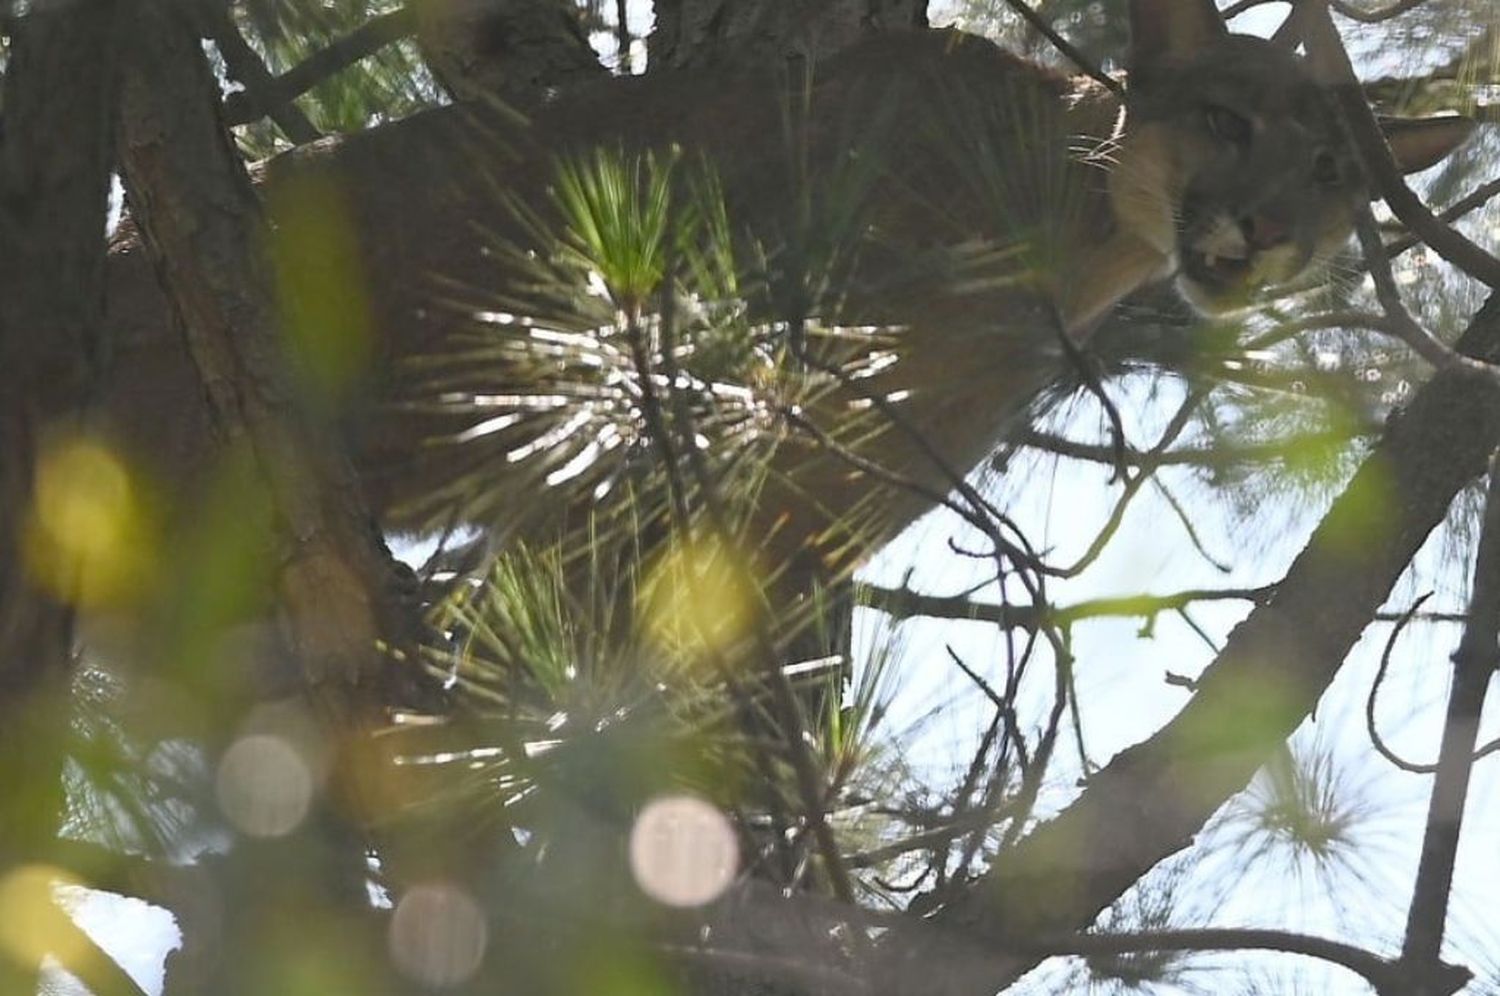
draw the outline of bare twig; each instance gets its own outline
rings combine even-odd
[[[1500,177],[1483,184],[1453,203],[1436,216],[1442,223],[1449,224],[1484,206],[1491,200],[1500,195]],[[1386,256],[1393,258],[1418,245],[1423,240],[1409,233],[1385,244]]]
[[[1023,0],[1005,0],[1006,4],[1031,27],[1045,37],[1053,46],[1087,75],[1117,95],[1123,95],[1125,89],[1120,82],[1106,74],[1084,54],[1059,33],[1042,17]]]
[[[1044,572],[1050,576],[1065,578],[1075,577],[1096,561],[1118,530],[1131,503],[1146,482],[1152,479],[1152,472],[1148,469],[1125,481],[1122,492],[1115,504],[1108,519],[1084,552],[1076,561],[1065,567],[1044,566]],[[1156,444],[1146,451],[1148,457],[1164,452],[1178,439],[1185,430],[1193,412],[1206,395],[1204,390],[1194,390],[1183,401],[1163,431]]]
[[[844,858],[851,867],[862,868],[875,866],[911,851],[945,848],[958,838],[976,831],[983,833],[1010,814],[1011,807],[1005,802],[998,805],[984,805],[955,815],[949,820],[912,835],[863,851],[848,855]]]
[[[1221,573],[1229,573],[1232,569],[1232,565],[1213,556],[1209,551],[1192,519],[1175,495],[1159,476],[1153,475],[1151,479],[1153,485],[1177,518],[1190,542],[1202,559]]]
[[[1054,309],[1054,317],[1057,330],[1057,338],[1065,357],[1082,379],[1085,387],[1099,402],[1109,423],[1114,471],[1108,483],[1129,482],[1129,466],[1126,460],[1128,445],[1122,417],[1118,408],[1105,390],[1097,369],[1068,332],[1060,312]]]
[[[1365,99],[1347,52],[1330,16],[1325,0],[1306,0],[1297,6],[1303,31],[1311,60],[1327,82],[1331,84],[1361,158],[1376,187],[1397,217],[1446,261],[1490,287],[1500,287],[1500,260],[1434,216],[1407,184],[1395,162],[1373,112]]]
[[[1125,455],[1125,460],[1134,468],[1143,471],[1172,466],[1203,467],[1224,467],[1239,464],[1254,464],[1287,457],[1302,447],[1346,444],[1374,434],[1380,427],[1372,424],[1363,432],[1351,432],[1337,429],[1300,435],[1283,440],[1202,446],[1186,446],[1157,453],[1132,451]],[[1067,458],[1110,465],[1115,459],[1113,448],[1105,445],[1087,443],[1027,428],[1017,434],[1016,443]]]
[[[1436,765],[1412,762],[1398,755],[1388,744],[1379,732],[1376,718],[1378,694],[1387,673],[1394,649],[1401,635],[1416,616],[1421,606],[1430,598],[1432,593],[1428,592],[1419,597],[1400,617],[1389,635],[1367,697],[1365,710],[1366,726],[1372,744],[1385,759],[1400,769],[1413,773],[1430,774],[1436,770]]]
[[[1375,288],[1375,292],[1390,324],[1390,331],[1437,368],[1455,367],[1493,378],[1500,376],[1495,367],[1457,353],[1420,324],[1408,311],[1403,302],[1372,215],[1368,209],[1363,207],[1356,213],[1355,228]]]
[[[1176,610],[1177,614],[1183,621],[1216,656],[1222,651],[1222,645],[1213,638],[1193,617],[1187,607]],[[1167,680],[1169,684],[1174,683],[1169,673]]]
[[[1045,620],[1066,627],[1083,620],[1099,618],[1151,618],[1163,612],[1177,611],[1204,601],[1249,601],[1259,605],[1274,591],[1274,587],[1210,589],[1191,589],[1163,595],[1138,595],[1084,600],[1069,606],[1033,605],[1020,606],[978,601],[962,596],[943,596],[923,594],[906,587],[892,588],[863,583],[856,591],[860,603],[880,610],[897,619],[919,617],[980,621],[1015,629],[1032,630]]]
[[[1008,701],[994,690],[992,686],[979,674],[963,660],[950,644],[945,646],[946,652],[951,660],[990,701],[997,709],[1008,710],[1012,707]]]
[[[1358,946],[1316,936],[1281,930],[1254,928],[1198,928],[1119,934],[1089,933],[1041,939],[1030,946],[1039,953],[1090,955],[1161,951],[1267,950],[1314,957],[1345,968],[1363,977],[1383,993],[1408,978],[1401,965]],[[1442,991],[1450,994],[1467,983],[1473,974],[1465,967],[1439,962],[1433,977],[1453,986]]]
[[[617,58],[619,71],[623,74],[630,74],[632,67],[630,50],[632,41],[628,20],[628,0],[616,0],[616,42],[618,51]]]
[[[1283,0],[1239,0],[1221,11],[1220,15],[1225,21],[1238,16],[1252,9],[1272,3],[1283,2]]]

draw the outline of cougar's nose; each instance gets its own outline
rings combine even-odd
[[[1269,250],[1289,241],[1290,228],[1286,223],[1262,214],[1253,214],[1241,218],[1238,223],[1247,244],[1257,251]]]

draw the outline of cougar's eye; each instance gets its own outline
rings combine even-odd
[[[1316,182],[1325,186],[1336,186],[1342,181],[1342,173],[1338,163],[1333,154],[1327,151],[1321,151],[1315,157],[1313,163],[1313,177]]]
[[[1208,105],[1205,110],[1205,118],[1209,132],[1219,140],[1239,146],[1248,145],[1252,132],[1251,122],[1241,114],[1219,105]]]

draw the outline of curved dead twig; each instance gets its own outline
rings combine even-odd
[[[1436,764],[1426,764],[1410,761],[1402,757],[1391,748],[1379,732],[1376,717],[1376,709],[1379,690],[1386,676],[1394,649],[1401,635],[1415,618],[1420,608],[1434,593],[1429,592],[1419,597],[1399,618],[1388,637],[1382,653],[1377,671],[1366,699],[1365,713],[1366,727],[1372,744],[1380,755],[1401,770],[1419,774],[1432,774],[1436,769]]]

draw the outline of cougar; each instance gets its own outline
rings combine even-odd
[[[901,423],[852,436],[844,454],[831,453],[805,432],[783,429],[753,532],[780,555],[815,551],[828,571],[848,569],[918,516],[988,454],[1008,421],[1130,294],[1168,280],[1194,309],[1209,316],[1245,306],[1340,250],[1371,191],[1328,94],[1301,58],[1265,40],[1229,33],[1209,0],[1131,0],[1132,48],[1123,98],[1094,80],[1068,78],[953,31],[882,36],[791,77],[810,176],[877,155],[859,222],[868,238],[838,319],[894,330],[868,349],[890,354],[859,381],[834,384],[800,418],[831,433],[853,410],[881,409]],[[510,299],[504,270],[488,258],[485,231],[518,237],[493,188],[544,204],[555,152],[603,140],[626,148],[684,146],[717,163],[735,225],[774,229],[792,195],[785,146],[787,76],[730,71],[687,88],[670,73],[621,81],[534,108],[532,126],[464,180],[433,175],[468,159],[434,151],[474,142],[447,110],[275,160],[263,172],[270,192],[317,176],[330,181],[352,208],[378,349],[373,401],[354,422],[355,451],[377,513],[389,528],[522,521],[555,505],[537,491],[565,454],[530,470],[463,445],[432,445],[434,424],[387,412],[381,400],[422,401],[397,361],[412,354],[440,354],[454,325],[472,324],[489,288],[496,300]],[[163,307],[127,232],[111,268],[111,312],[125,334],[119,390],[107,403],[141,453],[202,463],[206,430],[190,401],[194,381],[164,332]],[[1386,122],[1386,140],[1403,171],[1421,170],[1450,153],[1471,130],[1468,120],[1448,118]],[[470,398],[502,396],[517,372],[480,366],[466,387]],[[488,460],[499,469],[484,488],[444,489],[445,479]],[[449,436],[460,436],[496,412],[476,407],[438,423]],[[941,278],[912,278],[894,259],[944,258]],[[446,306],[457,283],[471,289],[463,307]]]

